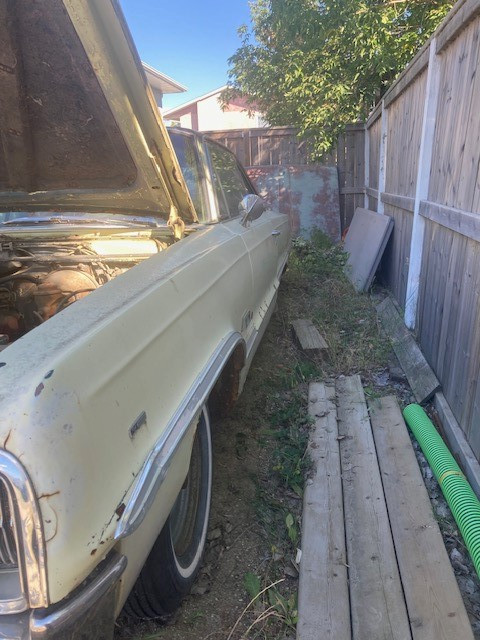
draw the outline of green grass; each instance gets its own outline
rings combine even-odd
[[[332,245],[324,235],[318,232],[313,235],[311,242],[296,238],[294,245],[285,282],[287,289],[287,312],[289,316],[310,317],[319,328],[329,345],[329,361],[323,364],[322,370],[324,374],[330,375],[347,374],[380,367],[386,364],[390,348],[388,340],[380,335],[376,314],[368,295],[356,293],[343,272],[346,256],[341,247]]]
[[[368,378],[372,370],[386,366],[391,347],[387,339],[381,335],[372,303],[368,295],[356,293],[344,273],[346,256],[339,246],[334,246],[322,233],[316,232],[310,241],[294,239],[288,268],[281,285],[278,308],[266,337],[269,345],[261,347],[253,377],[256,396],[253,406],[264,418],[259,437],[260,444],[270,451],[270,466],[267,472],[254,478],[257,488],[256,513],[270,551],[271,560],[260,575],[246,574],[246,588],[250,596],[285,576],[285,569],[292,566],[300,540],[302,495],[310,464],[306,451],[311,421],[307,411],[307,391],[309,381],[336,377],[341,374],[359,373]],[[296,585],[286,580],[260,595],[256,610],[275,613],[253,626],[248,636],[272,640],[278,637],[283,624],[284,631],[294,628],[296,620]],[[328,359],[307,358],[292,343],[289,324],[297,318],[312,319],[329,345]],[[376,390],[367,388],[373,398]]]

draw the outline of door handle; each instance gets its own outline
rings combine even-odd
[[[280,231],[276,230],[274,231],[272,231],[271,235],[274,236],[278,236],[282,233]]]

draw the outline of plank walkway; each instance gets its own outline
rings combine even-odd
[[[309,446],[314,472],[305,490],[299,592],[299,620],[296,640],[474,640],[468,618],[431,505],[400,409],[395,398],[391,396],[373,401],[367,406],[359,376],[339,378],[335,386],[312,382],[309,392],[309,412],[315,422]]]

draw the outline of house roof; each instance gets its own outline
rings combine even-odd
[[[189,101],[177,106],[163,111],[162,115],[167,118],[170,116],[175,115],[177,111],[181,111],[190,106],[198,102],[211,97],[215,95],[220,93],[227,88],[227,84],[208,93],[202,95]]]
[[[146,63],[142,62],[143,67],[149,83],[152,88],[160,90],[163,94],[180,93],[187,91],[187,87],[177,82],[165,74],[152,67]]]

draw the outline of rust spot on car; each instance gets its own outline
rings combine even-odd
[[[43,498],[49,498],[54,496],[60,494],[60,492],[58,489],[57,491],[50,493],[44,493],[39,496],[38,497],[39,500]]]
[[[97,551],[96,547],[95,549],[93,549],[90,553],[91,556],[95,555]]]
[[[44,379],[48,379],[53,375],[54,371],[53,369],[49,371],[44,377]]]
[[[8,442],[10,438],[12,430],[10,428],[10,430],[4,441],[3,445],[3,449],[6,449],[7,447]]]
[[[119,519],[123,514],[125,510],[126,506],[126,505],[122,502],[117,508],[115,512]]]
[[[35,391],[35,397],[38,397],[40,393],[41,393],[44,388],[44,384],[42,383],[40,383],[37,387]]]

